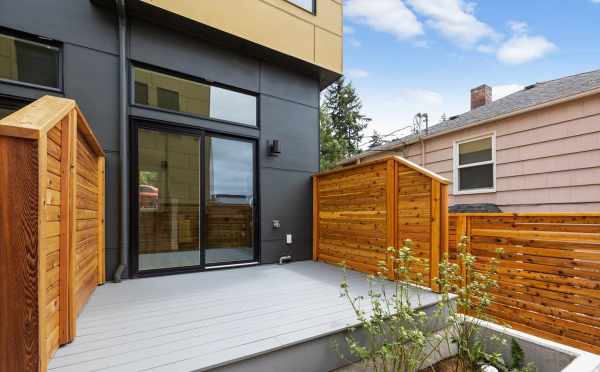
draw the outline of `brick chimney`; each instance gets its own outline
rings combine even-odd
[[[486,105],[492,102],[492,88],[489,86],[484,84],[475,88],[471,89],[471,110],[475,109],[482,106]]]

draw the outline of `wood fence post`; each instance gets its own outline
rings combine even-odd
[[[48,161],[47,144],[47,137],[44,136],[38,139],[38,182],[39,188],[38,211],[38,235],[39,239],[38,246],[38,261],[37,266],[38,296],[37,300],[38,310],[38,333],[39,371],[46,371],[48,364],[47,337],[46,294],[47,290],[46,269],[47,243],[46,234],[47,236],[47,214],[46,210],[47,198],[47,165]]]
[[[68,313],[69,321],[69,334],[72,341],[76,336],[77,305],[76,300],[76,282],[77,278],[76,271],[76,226],[77,221],[76,210],[77,178],[77,139],[78,131],[77,114],[76,110],[72,110],[69,114],[69,144],[71,156],[69,164],[70,172],[69,178],[70,182],[69,192],[70,200],[69,206],[70,210],[69,230],[70,235],[69,258],[68,293],[69,309]]]
[[[394,264],[393,255],[387,252],[387,247],[396,247],[397,243],[397,225],[398,221],[396,216],[397,206],[396,198],[397,194],[397,162],[393,159],[388,159],[386,165],[386,223],[387,227],[386,232],[386,264],[388,271],[388,279],[393,280],[396,278],[394,270]]]
[[[313,236],[312,249],[313,250],[312,255],[313,261],[318,261],[319,257],[319,201],[318,197],[319,191],[319,181],[318,176],[313,176],[312,181],[313,190],[312,201],[313,223],[312,227],[313,231],[312,232]]]
[[[98,268],[98,284],[100,285],[105,283],[105,157],[99,157],[97,162],[98,166]]]
[[[60,210],[61,216],[61,223],[59,255],[60,260],[59,287],[59,344],[62,345],[69,343],[73,340],[70,330],[69,315],[69,301],[70,263],[71,257],[70,253],[71,237],[71,172],[72,150],[70,137],[71,129],[71,115],[68,113],[62,121],[61,134],[61,202]]]
[[[431,193],[431,217],[430,234],[429,277],[429,287],[435,292],[439,292],[439,287],[436,280],[439,276],[439,272],[441,232],[441,218],[440,201],[441,187],[439,182],[433,179],[432,178]]]
[[[468,233],[469,235],[468,228],[468,222],[469,224],[468,216],[464,215],[458,215],[457,220],[456,237],[456,241],[457,255],[460,254],[459,247],[463,238],[465,237],[469,238]],[[465,276],[466,275],[464,266],[462,261],[460,264],[460,274],[463,285],[466,283]],[[467,248],[468,250],[468,245]]]

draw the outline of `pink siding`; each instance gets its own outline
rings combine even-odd
[[[467,139],[495,132],[496,136],[496,192],[490,193],[450,196],[450,204],[463,203],[495,203],[504,211],[515,212],[600,211],[600,94],[574,101],[557,105],[529,113],[435,137],[425,141],[425,167],[451,180],[453,171],[452,153],[454,141]],[[422,166],[421,144],[414,144],[395,152]],[[452,186],[448,191],[453,192]]]

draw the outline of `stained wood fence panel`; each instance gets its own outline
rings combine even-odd
[[[469,238],[468,250],[477,258],[476,268],[485,270],[494,256],[500,259],[497,277],[499,287],[495,290],[491,313],[498,321],[527,332],[596,353],[600,353],[600,214],[499,214],[451,214],[449,232],[451,252],[456,250],[456,242],[462,235]],[[498,256],[495,250],[500,247],[504,252]]]
[[[388,267],[388,277],[394,277],[387,248],[392,246],[401,247],[406,239],[413,240],[413,249],[416,255],[429,261],[430,265],[423,269],[424,279],[428,286],[431,282],[431,275],[436,275],[439,261],[446,249],[446,240],[441,231],[447,224],[442,220],[448,217],[442,211],[447,210],[447,199],[440,195],[446,191],[447,180],[416,165],[402,158],[391,156],[382,159],[315,175],[313,179],[313,259],[335,264],[343,262],[350,268],[367,273],[375,273],[381,270],[381,262]]]
[[[104,280],[104,154],[75,102],[68,99],[46,96],[0,120],[0,226],[2,245],[0,254],[0,371],[46,371],[48,361],[60,346],[71,341],[75,335],[77,310],[82,306],[95,286]],[[82,183],[83,178],[93,179],[97,192],[98,199],[93,204],[76,191],[77,184]],[[93,236],[94,245],[84,250],[77,243],[83,236],[77,228],[82,210],[89,220],[85,236]],[[73,151],[79,143],[80,153]]]

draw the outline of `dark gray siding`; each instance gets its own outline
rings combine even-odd
[[[242,51],[221,49],[197,37],[173,31],[139,20],[131,19],[129,30],[129,57],[131,61],[144,63],[258,93],[260,98],[260,120],[258,129],[130,106],[130,114],[136,117],[197,127],[211,131],[257,139],[259,159],[261,262],[266,263],[275,262],[281,256],[291,251],[295,259],[309,259],[311,254],[311,174],[318,171],[318,154],[319,136],[318,123],[319,81],[244,55]],[[0,26],[52,38],[64,43],[64,96],[77,100],[107,153],[106,260],[108,277],[112,277],[118,262],[120,245],[119,236],[119,168],[120,160],[118,110],[118,41],[115,15],[84,0],[56,0],[48,1],[23,0],[18,2],[0,2]],[[41,90],[0,83],[0,93],[34,99],[45,94],[61,94]],[[268,157],[267,141],[278,139],[283,147],[280,157]],[[291,247],[284,246],[285,233],[293,233],[294,242]],[[271,224],[273,219],[281,220],[281,229],[273,231]]]
[[[45,90],[0,83],[0,94],[36,99],[46,94],[61,95],[77,100],[107,154],[106,201],[106,228],[107,276],[111,278],[118,261],[118,253],[120,248],[118,224],[119,220],[119,146],[118,123],[118,41],[115,15],[84,0],[21,0],[21,1],[0,1],[0,26],[19,31],[54,39],[63,43],[63,94]]]

